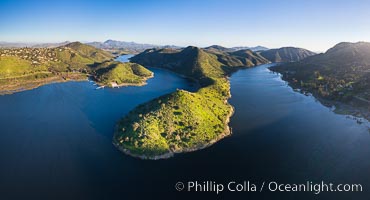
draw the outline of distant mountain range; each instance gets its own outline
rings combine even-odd
[[[243,46],[239,46],[241,47],[232,47],[231,49],[235,50],[233,51],[244,50],[248,49],[255,52],[260,51],[264,51],[269,50],[269,48],[262,46],[249,47]]]
[[[0,48],[20,48],[24,47],[39,48],[53,48],[66,45],[67,44],[72,43],[69,41],[64,41],[66,42],[54,43],[25,43],[7,42],[0,42]]]
[[[147,49],[158,48],[168,48],[179,49],[184,47],[173,45],[164,45],[146,44],[133,42],[119,41],[110,39],[103,42],[86,42],[85,44],[98,48],[106,50],[113,52],[122,53],[129,53],[136,54],[142,52]],[[55,43],[27,43],[5,42],[0,42],[0,48],[20,48],[24,47],[41,48],[52,48],[66,45],[67,44],[72,42],[66,40],[65,42]],[[261,46],[251,47],[241,46],[229,48],[224,47],[217,45],[212,45],[203,49],[218,49],[229,52],[248,49],[255,52],[268,50],[268,48]]]
[[[237,47],[233,47],[229,48],[218,45],[211,45],[213,46],[206,47],[203,49],[210,51],[217,51],[230,52],[242,50],[247,50],[247,49],[255,52],[259,51],[263,51],[268,50],[268,48],[261,46],[251,47],[241,46]]]
[[[109,50],[120,50],[125,51],[129,53],[139,53],[147,49],[156,48],[182,48],[177,46],[171,45],[164,45],[144,44],[132,42],[129,42],[113,40],[108,40],[104,42],[93,42],[85,43],[92,46],[93,46],[97,48]]]
[[[163,45],[145,44],[130,42],[112,40],[108,40],[104,42],[89,42],[85,43],[85,44],[98,48],[111,51],[112,50],[121,50],[121,52],[134,53],[138,53],[143,51],[147,49],[156,48],[182,48],[174,45]],[[0,48],[20,48],[24,47],[39,48],[52,48],[66,45],[67,44],[72,43],[69,41],[64,41],[66,42],[56,43],[27,43],[5,42],[0,42]]]

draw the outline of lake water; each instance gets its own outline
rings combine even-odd
[[[240,181],[248,180],[259,184],[265,181],[275,181],[283,183],[304,183],[308,181],[319,182],[323,181],[337,183],[361,183],[364,191],[356,193],[323,193],[315,196],[312,192],[288,193],[266,192],[241,192],[237,193],[223,192],[219,197],[244,198],[249,197],[275,199],[366,199],[370,196],[370,136],[367,123],[359,124],[345,116],[335,114],[328,108],[323,106],[314,99],[293,91],[277,74],[272,73],[267,69],[268,65],[263,65],[255,68],[237,71],[230,79],[232,97],[229,102],[237,109],[230,123],[233,129],[233,135],[206,149],[191,153],[177,155],[172,159],[153,161],[141,160],[124,155],[115,148],[111,143],[115,122],[139,104],[179,88],[194,90],[195,86],[190,82],[168,71],[153,69],[155,77],[148,80],[148,84],[142,87],[128,87],[96,90],[92,82],[70,82],[45,85],[39,88],[10,95],[0,96],[0,199],[137,199],[144,196],[148,199],[187,198],[216,198],[216,194],[212,192],[177,192],[173,186],[179,181],[214,181],[218,183],[226,183],[233,180]],[[118,58],[125,62],[130,56],[126,56]]]

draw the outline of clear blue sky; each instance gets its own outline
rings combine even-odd
[[[324,51],[339,42],[344,41],[370,41],[370,0],[353,1],[327,0],[221,0],[103,0],[99,1],[57,0],[34,1],[28,0],[0,0],[0,41],[17,42],[43,42],[80,41],[103,41],[107,39],[111,39],[143,43],[205,46],[215,44],[226,46],[248,46],[263,45],[271,48],[285,46],[296,46],[305,48],[315,51]]]

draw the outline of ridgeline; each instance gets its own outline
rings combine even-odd
[[[296,62],[304,59],[305,58],[315,55],[316,53],[310,51],[305,49],[292,47],[281,47],[283,48],[275,49],[271,49],[264,51],[259,52],[261,56],[262,56],[272,62]]]

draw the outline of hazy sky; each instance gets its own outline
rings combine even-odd
[[[205,46],[217,44],[229,47],[234,46],[248,46],[263,45],[271,48],[285,46],[294,46],[306,48],[315,51],[324,51],[339,42],[346,41],[354,42],[359,41],[370,41],[370,0],[349,1],[331,0],[264,0],[253,1],[247,0],[118,0],[85,1],[53,0],[38,1],[23,0],[0,0],[0,41],[17,42],[46,42],[77,41],[102,41],[110,39],[143,43]]]

